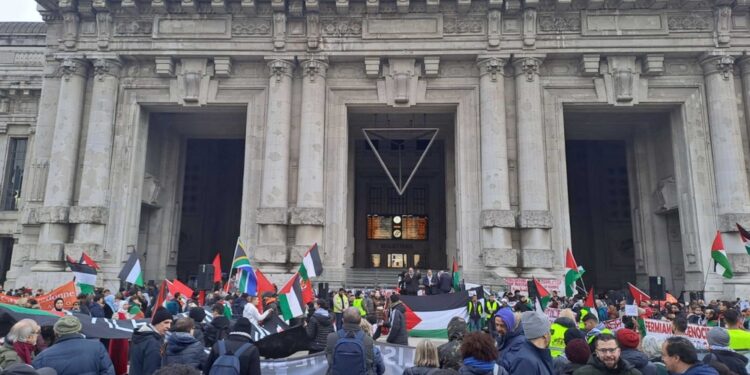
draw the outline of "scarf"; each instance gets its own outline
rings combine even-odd
[[[112,312],[117,312],[119,309],[117,305],[116,307],[116,303],[113,295],[109,295],[105,297],[104,298],[105,304],[111,308]]]
[[[32,355],[34,351],[34,345],[29,343],[17,341],[13,343],[13,347],[14,351],[18,354],[20,358],[25,364],[30,365],[32,360]]]
[[[491,361],[481,361],[471,356],[463,359],[463,364],[466,366],[472,367],[479,370],[486,371],[492,371],[494,368],[495,362]]]

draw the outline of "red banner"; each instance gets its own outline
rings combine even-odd
[[[0,303],[11,304],[15,305],[19,299],[20,297],[9,296],[4,294],[0,294]]]
[[[42,310],[54,310],[54,301],[58,298],[62,298],[64,302],[64,309],[69,310],[73,307],[73,303],[77,301],[77,293],[74,281],[71,281],[46,294],[36,298]]]
[[[527,283],[532,279],[522,278],[504,278],[506,285],[506,292],[513,292],[518,289],[523,295],[528,295],[528,288]],[[542,285],[546,289],[551,293],[554,291],[559,291],[561,282],[560,279],[537,279]]]

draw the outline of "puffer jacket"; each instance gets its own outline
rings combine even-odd
[[[722,363],[732,371],[740,375],[748,375],[746,368],[748,362],[748,358],[735,352],[726,350],[714,350],[703,358],[703,363],[708,364],[715,360]]]
[[[214,317],[211,323],[205,326],[204,335],[204,343],[206,347],[212,347],[217,341],[221,339],[225,339],[228,335],[230,331],[230,323],[229,319],[224,316],[218,316]]]
[[[75,333],[62,336],[56,341],[54,345],[40,353],[32,362],[34,368],[50,367],[56,370],[58,375],[115,375],[115,371],[112,363],[107,351],[99,341],[85,339],[83,335]]]
[[[134,331],[130,341],[129,352],[129,360],[130,366],[129,371],[129,375],[151,375],[161,367],[161,348],[164,338],[156,331],[152,325],[147,324]]]
[[[650,362],[648,356],[644,353],[634,349],[622,349],[620,357],[630,363],[644,375],[657,375],[657,370],[656,365]]]
[[[203,343],[199,341],[194,337],[188,333],[184,332],[176,332],[168,336],[163,365],[167,365],[175,363],[188,365],[197,369],[201,369],[207,357]]]
[[[611,375],[615,374],[624,375],[640,375],[640,372],[631,364],[621,358],[620,359],[616,368],[617,370],[608,369],[597,357],[593,356],[589,360],[588,364],[573,372],[574,375]]]
[[[333,322],[329,313],[325,310],[319,309],[313,314],[308,323],[306,329],[307,335],[311,340],[309,348],[313,351],[321,351],[325,350],[327,341],[328,334],[332,333],[334,331]]]
[[[401,345],[408,345],[408,332],[406,328],[405,308],[401,301],[398,301],[392,305],[391,309],[390,330],[386,341],[389,343]]]

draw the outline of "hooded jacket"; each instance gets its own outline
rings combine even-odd
[[[405,307],[401,301],[398,301],[392,305],[391,309],[390,330],[386,341],[389,343],[403,345],[408,345],[408,333],[406,328]]]
[[[202,342],[198,341],[195,337],[185,332],[176,332],[167,337],[167,343],[165,352],[164,365],[169,365],[174,363],[178,363],[188,365],[197,369],[201,369],[207,357],[204,347]]]
[[[226,338],[228,336],[230,329],[230,321],[224,316],[218,316],[214,317],[210,324],[206,325],[204,331],[204,343],[206,347],[211,347],[220,339]]]
[[[513,330],[508,332],[506,335],[502,336],[498,335],[496,338],[496,342],[499,353],[498,359],[498,363],[502,367],[507,369],[511,367],[508,361],[520,348],[527,340],[524,334],[522,326],[520,324]]]
[[[703,363],[708,364],[715,360],[724,364],[732,371],[740,375],[748,375],[746,368],[748,362],[748,358],[735,352],[726,350],[713,350],[703,358]]]
[[[313,351],[321,351],[325,350],[327,341],[328,334],[332,333],[334,331],[333,326],[333,322],[330,315],[326,310],[319,309],[313,314],[308,323],[306,329],[307,335],[311,340],[309,348]]]
[[[584,366],[573,372],[574,375],[608,375],[612,374],[629,375],[640,375],[641,373],[631,364],[621,357],[615,369],[608,369],[605,364],[599,360],[596,356],[592,355],[587,365]]]
[[[453,369],[457,371],[461,368],[463,361],[460,349],[463,337],[466,332],[466,322],[462,320],[451,320],[447,328],[449,340],[449,342],[441,345],[438,348],[438,356],[441,368]]]
[[[56,370],[58,375],[115,375],[114,368],[107,351],[99,341],[85,339],[83,335],[76,333],[62,336],[56,341],[54,345],[41,352],[32,362],[34,368],[50,367]]]
[[[657,370],[656,365],[650,362],[648,356],[644,353],[635,349],[622,349],[620,357],[625,360],[632,365],[637,369],[644,375],[657,375]]]
[[[511,374],[538,375],[556,375],[554,368],[551,354],[549,349],[540,349],[527,340],[514,352],[508,353],[502,362],[505,369]]]
[[[163,336],[158,333],[151,324],[147,324],[134,331],[130,341],[129,356],[129,360],[130,366],[129,375],[151,375],[161,367],[161,346],[164,340]]]

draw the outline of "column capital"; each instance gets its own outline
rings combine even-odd
[[[65,78],[63,79],[68,80],[75,75],[83,77],[87,76],[89,64],[87,60],[81,56],[67,56],[61,58],[61,62],[58,73],[60,77]]]
[[[477,61],[477,65],[480,71],[480,77],[489,74],[492,82],[497,82],[498,78],[498,75],[504,76],[504,70],[505,66],[509,59],[509,56],[478,56]]]
[[[750,74],[750,55],[746,55],[736,59],[735,64],[739,65],[739,66],[741,70],[741,74],[744,76]]]
[[[516,77],[522,75],[526,75],[526,80],[529,82],[533,82],[536,76],[540,75],[540,68],[543,62],[544,54],[539,56],[524,56],[514,57],[512,62],[514,69],[514,73]]]
[[[727,80],[732,76],[734,67],[735,59],[733,56],[726,54],[704,54],[699,61],[703,69],[705,76],[716,74],[721,74],[724,79]]]
[[[275,77],[277,82],[281,81],[284,76],[291,78],[294,70],[294,64],[292,60],[280,59],[273,59],[268,62],[268,65],[271,79]]]
[[[328,67],[328,63],[323,59],[312,57],[301,61],[301,66],[303,71],[303,75],[308,78],[310,82],[314,82],[317,77],[326,78],[327,71]]]
[[[93,62],[94,74],[97,79],[101,81],[107,76],[119,78],[120,73],[122,68],[122,64],[121,60],[117,57],[97,57],[92,59],[92,63]]]

